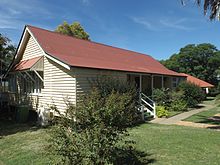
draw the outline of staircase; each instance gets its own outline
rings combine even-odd
[[[140,109],[139,107],[141,114],[142,112],[142,118],[145,119],[145,114],[147,113],[154,118],[156,118],[156,109],[155,102],[143,93],[140,93]]]

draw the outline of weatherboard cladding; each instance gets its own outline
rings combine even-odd
[[[27,43],[26,47],[23,54],[22,60],[26,60],[41,56],[42,56],[43,52],[35,42],[33,38],[33,37],[30,36]]]
[[[14,66],[13,70],[20,71],[24,70],[29,69],[35,65],[37,61],[43,58],[44,66],[44,72],[43,76],[44,80],[44,87],[41,92],[38,98],[38,100],[33,103],[33,109],[37,109],[42,106],[46,108],[50,107],[52,105],[56,105],[56,107],[63,111],[65,110],[67,105],[66,104],[65,100],[66,98],[73,103],[75,103],[76,99],[76,84],[74,72],[72,70],[68,70],[44,56],[44,53],[37,42],[34,40],[33,36],[29,36],[27,44],[24,47],[24,52],[21,54],[22,58],[20,62],[16,65]]]
[[[71,101],[74,105],[76,101],[76,80],[74,72],[70,70],[68,70],[56,63],[46,57],[44,57],[44,87],[40,96],[39,101],[40,106],[47,107],[54,105],[60,110],[64,111],[66,109],[67,103],[66,101]]]
[[[91,68],[102,69],[123,71],[144,73],[148,73],[168,75],[175,76],[182,76],[177,73],[168,69],[161,64],[150,56],[143,54],[127,50],[101,44],[90,41],[87,41],[64,35],[58,33],[27,25],[27,27],[35,37],[39,44],[46,53],[63,62],[70,66]]]

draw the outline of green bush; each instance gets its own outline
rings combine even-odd
[[[194,107],[198,104],[202,102],[205,98],[205,94],[204,93],[200,87],[194,84],[189,82],[184,81],[180,83],[178,87],[178,90],[183,92],[184,93],[184,97],[183,98],[186,102],[188,107]]]
[[[187,109],[187,105],[186,101],[182,100],[175,100],[171,102],[169,109],[171,111],[186,111]]]
[[[170,102],[170,96],[169,92],[170,93],[169,89],[168,89],[162,88],[164,89],[155,89],[153,90],[152,99],[158,104],[156,105],[160,105],[167,106]]]
[[[184,91],[172,91],[171,93],[170,91],[170,95],[171,101],[169,107],[166,108],[170,111],[186,111],[187,109],[187,102],[184,100],[185,96],[183,92]]]
[[[219,83],[217,88],[215,87],[209,89],[209,91],[208,96],[213,97],[215,97],[220,94],[220,83]]]
[[[219,104],[220,102],[220,94],[218,94],[215,98],[215,104]]]
[[[168,117],[169,113],[165,108],[164,106],[156,106],[156,113],[157,117],[161,118],[162,117]]]
[[[130,148],[130,154],[133,149],[132,144],[134,142],[124,141],[123,137],[128,136],[127,128],[134,124],[134,121],[137,116],[137,111],[135,107],[135,100],[134,100],[136,93],[131,87],[124,87],[123,90],[115,88],[116,83],[112,83],[114,88],[111,91],[109,85],[105,88],[104,86],[95,88],[88,94],[86,94],[81,98],[76,107],[69,103],[68,108],[65,114],[62,114],[57,110],[60,116],[55,123],[51,132],[51,145],[50,150],[52,154],[58,155],[61,159],[56,164],[87,164],[96,165],[112,164],[119,159],[122,161],[120,157],[123,157],[127,154],[120,155],[120,148],[118,144],[124,148]],[[131,159],[131,164],[135,164]]]
[[[153,93],[153,99],[156,103],[157,105],[162,106],[166,109],[164,110],[173,111],[183,111],[187,110],[187,104],[185,100],[184,101],[185,96],[183,91],[171,91],[167,89],[155,89]]]

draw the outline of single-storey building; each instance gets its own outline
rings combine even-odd
[[[209,89],[215,86],[203,80],[197,78],[188,74],[183,73],[179,73],[183,76],[186,76],[186,80],[189,82],[194,84],[202,88],[207,95],[209,93]]]
[[[153,106],[153,101],[148,98],[151,94],[154,88],[175,88],[184,76],[168,69],[150,56],[132,51],[114,47],[90,41],[79,39],[40,28],[27,25],[24,29],[14,60],[10,68],[9,77],[10,91],[20,95],[24,94],[31,98],[32,108],[37,111],[46,109],[52,105],[54,105],[60,110],[64,111],[67,105],[66,106],[65,97],[74,104],[76,104],[79,95],[88,91],[91,89],[90,79],[95,79],[102,74],[126,81],[134,82],[137,86],[145,98],[143,103]]]

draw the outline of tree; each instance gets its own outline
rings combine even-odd
[[[196,0],[196,2],[198,5],[199,6],[203,5],[204,14],[205,16],[208,12],[209,14],[210,21],[211,20],[216,19],[214,18],[220,19],[220,0]],[[186,0],[181,0],[182,4],[184,5]]]
[[[83,27],[81,26],[79,22],[73,22],[72,24],[68,24],[65,20],[63,23],[64,24],[59,25],[55,31],[60,33],[63,34],[74,37],[86,40],[90,40],[89,38],[89,34],[86,32],[85,31]]]
[[[13,58],[16,49],[14,45],[12,45],[10,39],[4,36],[0,33],[0,76],[6,71]]]
[[[187,45],[183,48],[181,48],[179,53],[173,55],[167,60],[163,60],[160,62],[168,68],[177,72],[181,72],[186,73],[199,78],[200,79],[207,81],[213,84],[217,84],[217,82],[216,77],[219,71],[220,65],[220,52],[214,45],[206,43],[202,44],[197,44],[199,45],[191,44]]]

